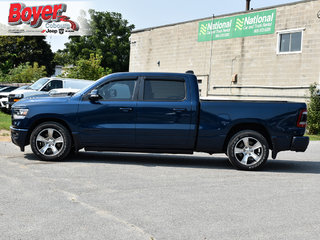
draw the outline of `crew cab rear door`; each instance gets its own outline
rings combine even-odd
[[[187,91],[187,81],[183,78],[162,77],[144,77],[141,81],[137,106],[136,135],[136,144],[138,148],[159,149],[189,149],[193,148],[193,143],[191,134],[191,121],[193,116],[190,101],[190,97]]]

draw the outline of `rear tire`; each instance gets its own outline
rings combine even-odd
[[[227,149],[227,153],[229,160],[234,167],[241,170],[257,170],[261,168],[266,162],[268,158],[269,152],[269,146],[267,141],[265,137],[259,133],[255,131],[249,130],[245,130],[237,133],[231,138],[228,144]]]
[[[58,123],[54,122],[46,122],[41,124],[33,130],[30,138],[30,142],[31,148],[33,152],[36,156],[42,160],[49,161],[60,161],[66,158],[69,154],[72,146],[72,142],[70,134],[68,130],[62,125]]]

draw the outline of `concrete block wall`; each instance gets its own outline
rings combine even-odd
[[[308,94],[308,86],[315,82],[319,83],[320,79],[320,19],[316,16],[320,10],[320,1],[309,0],[275,7],[269,9],[276,9],[276,18],[275,33],[264,35],[204,42],[197,42],[199,21],[211,19],[210,18],[192,21],[137,31],[132,33],[131,40],[130,63],[130,71],[184,72],[191,69],[199,76],[209,76],[200,86],[202,90],[201,95],[211,98],[245,99],[282,100],[306,101]],[[303,29],[302,52],[291,54],[277,54],[278,31],[290,30],[293,29]],[[236,84],[232,83],[232,77],[235,73],[239,76]],[[234,16],[231,14],[220,17]]]

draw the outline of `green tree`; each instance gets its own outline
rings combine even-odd
[[[92,35],[88,36],[74,37],[76,36],[70,37],[70,42],[65,44],[71,59],[74,63],[81,59],[89,59],[92,53],[102,55],[101,64],[102,68],[108,68],[115,72],[128,71],[130,44],[129,39],[131,31],[134,29],[134,25],[129,25],[127,20],[123,19],[121,13],[109,12],[101,12],[90,9],[89,11],[91,19],[89,22]]]
[[[28,62],[32,64],[35,62],[39,63],[40,66],[45,66],[46,70],[49,75],[53,74],[54,70],[53,63],[52,65],[53,55],[50,46],[45,40],[45,37],[33,36],[0,36],[0,68],[3,73],[6,74],[13,68],[21,64]]]
[[[96,80],[107,74],[111,73],[111,69],[107,68],[106,69],[101,66],[101,62],[102,56],[98,55],[91,54],[89,60],[81,59],[76,62],[76,66],[67,70],[64,74],[65,77],[72,78],[83,79],[92,80]]]
[[[54,53],[54,57],[53,62],[54,66],[61,65],[61,66],[65,66],[72,63],[71,59],[70,61],[70,57],[69,55],[66,51],[60,50],[58,50],[58,51]]]
[[[3,62],[0,62],[0,73],[4,74],[8,74],[8,73],[12,67],[13,65],[13,63],[9,60],[7,60]]]
[[[17,67],[10,70],[9,74],[6,76],[6,80],[9,82],[22,83],[28,83],[37,80],[42,77],[45,77],[47,74],[45,66],[39,66],[37,62],[34,62],[32,66],[28,61],[27,63],[21,64]]]
[[[319,134],[320,132],[320,94],[316,84],[312,84],[310,87],[310,101],[308,105],[308,128],[309,134]]]
[[[7,75],[5,74],[1,71],[0,72],[0,82],[8,82]]]

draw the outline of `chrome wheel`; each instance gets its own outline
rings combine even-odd
[[[237,141],[235,145],[234,150],[234,155],[238,162],[245,166],[250,166],[255,164],[259,162],[263,157],[264,149],[262,145],[256,138],[250,137],[244,137]]]
[[[65,143],[62,134],[57,130],[53,128],[46,128],[39,132],[39,133],[36,137],[36,145],[37,149],[42,155],[47,156],[55,156],[59,154],[63,149]]]

